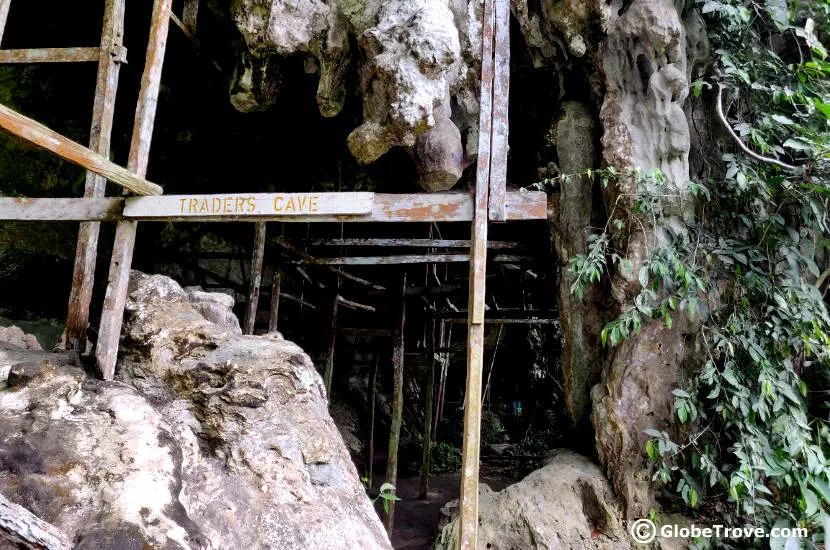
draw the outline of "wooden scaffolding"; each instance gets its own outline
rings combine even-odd
[[[195,32],[199,0],[186,0],[181,19],[172,13],[172,0],[154,0],[151,25],[127,168],[108,161],[120,64],[127,60],[123,43],[125,0],[105,0],[101,45],[87,48],[0,50],[0,63],[99,62],[89,147],[85,147],[0,104],[0,128],[87,170],[84,198],[0,198],[0,220],[49,221],[80,221],[66,333],[66,347],[84,351],[101,221],[117,223],[95,357],[105,379],[113,378],[138,221],[244,221],[256,223],[250,290],[244,324],[245,333],[252,333],[259,298],[267,222],[472,222],[471,240],[452,244],[468,249],[468,253],[399,256],[395,258],[314,258],[295,248],[300,263],[325,265],[339,275],[381,291],[385,288],[342,271],[334,265],[384,265],[438,261],[469,262],[469,295],[466,319],[450,318],[440,323],[466,322],[467,328],[467,377],[465,397],[461,493],[460,549],[476,549],[484,330],[485,324],[485,293],[489,222],[547,219],[547,204],[544,192],[507,192],[508,104],[510,71],[509,26],[509,0],[484,0],[480,126],[475,193],[415,194],[335,193],[277,193],[165,196],[160,186],[145,180],[170,20],[192,37]],[[390,441],[398,441],[403,384],[405,300],[401,299],[399,322],[394,330],[394,410]],[[361,307],[339,294],[332,301],[332,331],[324,380],[330,392],[338,307]],[[277,273],[272,284],[269,330],[276,330],[282,280]],[[104,197],[106,180],[124,187],[124,197]],[[2,37],[11,0],[0,0],[0,42]],[[395,482],[397,445],[390,449],[388,481]],[[393,502],[385,522],[390,530],[395,511]],[[408,290],[404,287],[390,290],[403,298]],[[427,415],[425,429],[427,436],[433,420]]]

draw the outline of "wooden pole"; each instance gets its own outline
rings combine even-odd
[[[107,0],[105,6],[97,80],[90,136],[90,149],[105,157],[109,156],[116,98],[121,63],[112,51],[121,46],[124,32],[125,0]],[[79,230],[67,318],[65,348],[81,353],[85,352],[87,339],[86,332],[89,319],[89,312],[94,282],[100,226],[100,222],[81,222]],[[84,198],[99,198],[105,195],[106,181],[103,177],[91,171],[87,171]]]
[[[244,324],[244,333],[250,335],[254,334],[255,325],[259,299],[265,248],[265,241],[267,229],[266,222],[257,222],[255,225],[255,234],[253,248],[250,279],[251,279]]]
[[[185,26],[190,30],[191,34],[195,35],[197,27],[198,14],[199,10],[199,0],[185,0],[183,10],[182,20]]]
[[[507,220],[506,201],[506,192],[508,157],[508,122],[510,71],[510,11],[509,0],[492,0],[494,4],[495,18],[494,75],[492,117],[493,121],[491,143],[491,166],[489,182],[489,219],[496,222],[503,222]]]
[[[332,381],[333,377],[334,361],[335,348],[337,331],[337,318],[340,301],[339,295],[335,295],[333,299],[331,322],[331,328],[329,338],[327,358],[327,362],[324,374],[324,382],[328,401],[331,402]]]
[[[44,48],[28,49],[0,50],[0,64],[17,64],[50,63],[93,62],[99,61],[100,57],[100,48],[90,47],[71,47],[67,48]]]
[[[479,470],[481,407],[480,403],[483,360],[487,237],[488,233],[488,209],[490,170],[490,150],[491,144],[494,60],[493,55],[494,15],[493,0],[485,0],[482,36],[482,63],[480,129],[474,216],[471,233],[468,320],[467,379],[465,392],[464,429],[462,448],[462,475],[461,480],[459,549],[464,550],[475,550],[477,545]]]
[[[427,499],[430,470],[432,441],[432,425],[435,377],[435,335],[436,323],[434,319],[428,320],[429,332],[429,344],[428,348],[429,358],[429,370],[426,383],[426,388],[425,407],[424,411],[425,417],[424,423],[421,476],[419,494],[418,499]]]
[[[377,376],[380,357],[377,353],[375,359],[370,371],[368,387],[369,401],[369,407],[370,411],[369,416],[368,444],[366,460],[366,469],[367,487],[372,487],[373,478],[374,452],[375,410],[376,412],[376,396]]]
[[[272,286],[271,297],[271,303],[268,329],[269,333],[278,331],[278,319],[280,295],[281,279],[281,272],[275,269]]]
[[[406,286],[406,278],[404,274],[401,292],[399,320],[395,328],[393,351],[393,366],[394,370],[392,408],[386,478],[386,482],[393,485],[397,484],[398,451],[402,421],[404,372],[405,348],[404,327],[405,329],[406,303],[404,297]],[[395,501],[390,501],[385,523],[387,533],[391,536],[394,523]]]
[[[11,0],[0,0],[0,44],[2,44],[2,40],[9,12]]]
[[[346,256],[342,257],[301,259],[291,262],[300,265],[369,265],[373,266],[436,263],[461,263],[470,261],[470,254],[428,254],[424,255],[401,255],[379,256]],[[527,256],[499,254],[491,257],[490,261],[497,263],[516,263],[533,259]]]
[[[0,126],[8,132],[44,149],[72,163],[94,172],[119,185],[139,195],[162,195],[162,189],[158,185],[148,182],[143,176],[117,165],[106,158],[75,142],[37,122],[0,104]]]
[[[22,548],[48,550],[68,550],[74,546],[66,535],[55,526],[41,519],[25,508],[8,500],[0,493],[0,540],[5,548]]]
[[[449,356],[448,352],[442,351],[440,355],[441,373],[439,378],[438,391],[438,395],[432,433],[433,440],[437,440],[438,426],[442,417],[445,394],[445,390],[448,366]],[[450,339],[451,333],[446,333],[446,324],[443,320],[439,320],[439,348],[443,350],[450,347]]]
[[[128,162],[128,166],[131,171],[142,176],[146,174],[161,80],[162,69],[169,27],[172,0],[155,0],[153,8],[146,60],[142,78]],[[114,374],[133,253],[137,225],[136,221],[122,221],[117,224],[115,239],[109,273],[109,279],[101,319],[96,359],[105,379],[111,380]]]

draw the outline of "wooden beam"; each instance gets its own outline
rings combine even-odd
[[[317,306],[291,294],[281,291],[279,295],[280,297],[299,304],[303,306],[308,307],[315,310],[319,308]]]
[[[444,219],[425,218],[420,214],[415,217],[393,220],[386,217],[377,218],[373,217],[341,220],[331,216],[281,218],[277,217],[265,217],[238,219],[203,217],[193,218],[162,217],[154,218],[140,218],[141,221],[182,222],[205,222],[238,221],[252,222],[271,221],[294,222],[302,223],[315,222],[326,223],[343,221],[364,222],[384,222],[397,221],[410,222],[455,221],[468,222],[472,220],[471,212],[464,207],[465,215],[448,220]],[[546,220],[547,204],[546,194],[542,192],[530,192],[524,193],[512,192],[507,194],[508,221]],[[110,214],[106,211],[112,206],[101,203],[91,202],[85,207],[88,217],[82,219],[89,221],[98,221]],[[403,204],[413,195],[376,195],[376,199]],[[25,214],[18,215],[9,211],[4,219],[24,219]],[[438,196],[449,196],[451,201],[458,201],[456,193],[439,193]],[[338,272],[340,276],[358,282],[359,278]],[[288,248],[273,238],[270,242]],[[126,215],[124,220],[140,220]],[[380,286],[364,280],[369,286]],[[464,202],[472,198],[465,194]],[[35,201],[53,199],[28,199]],[[75,199],[81,202],[88,199]],[[284,243],[295,249],[290,243]],[[124,199],[117,199],[122,203]]]
[[[553,319],[558,318],[558,312],[554,310],[540,309],[527,310],[519,308],[508,308],[504,309],[486,309],[488,319],[492,320],[501,319],[532,319],[537,318]],[[426,314],[437,319],[448,319],[457,317],[460,314],[465,314],[469,311],[465,309],[461,309],[457,311],[441,311],[427,312]]]
[[[330,330],[329,337],[326,367],[324,373],[324,381],[327,399],[330,404],[331,396],[333,375],[335,350],[337,330],[337,318],[340,301],[340,297],[336,295],[333,299]]]
[[[416,239],[394,238],[334,238],[336,239],[309,240],[309,244],[317,246],[345,247],[343,246],[394,247],[431,248],[460,248],[469,249],[471,245],[471,240],[451,239]],[[496,241],[488,241],[488,249],[521,249],[526,247],[520,242]]]
[[[422,255],[364,256],[326,258],[303,259],[292,262],[301,265],[361,265],[365,266],[440,263],[457,263],[470,261],[470,254],[428,254]],[[516,263],[532,259],[527,256],[509,255],[494,255],[488,261],[499,263]]]
[[[169,27],[172,0],[154,0],[146,59],[137,106],[128,162],[129,169],[142,177],[146,174],[149,161],[149,153],[154,125],[164,57]],[[137,225],[136,221],[122,221],[117,224],[115,238],[96,351],[96,359],[105,379],[111,380],[114,374],[132,260]]]
[[[366,484],[367,488],[371,488],[373,480],[374,452],[374,442],[376,399],[377,377],[380,355],[376,354],[370,371],[368,385],[369,405],[370,412],[369,417],[368,443],[367,447],[366,466],[365,470],[367,479]]]
[[[301,215],[274,213],[253,216],[229,215],[214,216],[207,213],[196,213],[183,216],[153,212],[155,200],[146,198],[128,199],[128,207],[125,211],[125,217],[145,221],[220,222],[245,222],[270,221],[313,223],[354,222],[469,222],[473,220],[474,197],[471,193],[459,192],[443,193],[389,194],[375,193],[371,213],[348,215],[339,214]],[[507,221],[547,220],[547,194],[539,191],[523,192],[510,192],[506,194],[506,209]],[[130,213],[129,203],[139,200],[143,207]],[[214,196],[187,195],[187,200],[200,197],[205,198]],[[167,201],[172,197],[165,197],[159,200]]]
[[[528,324],[549,325],[556,324],[560,321],[556,319],[511,319],[485,319],[483,324]],[[444,322],[456,324],[468,324],[470,319],[463,318],[447,318]]]
[[[0,0],[0,43],[1,45],[4,33],[10,8],[11,0]]]
[[[484,343],[484,306],[486,277],[489,183],[490,179],[493,89],[494,69],[493,51],[494,19],[493,0],[485,0],[482,29],[482,54],[480,112],[477,175],[475,191],[475,208],[471,234],[468,319],[467,378],[466,382],[462,450],[459,529],[459,549],[464,550],[475,550],[477,543],[480,435],[481,412],[480,401],[482,382]]]
[[[268,333],[276,332],[278,329],[278,318],[281,281],[281,273],[279,270],[275,270],[272,283]]]
[[[119,185],[139,195],[162,195],[162,189],[158,185],[149,182],[141,176],[131,171],[113,163],[106,158],[27,117],[22,115],[0,104],[0,127],[10,133],[44,149],[72,163],[94,172]]]
[[[265,242],[267,227],[265,222],[258,222],[255,226],[255,232],[252,256],[250,276],[250,288],[246,308],[246,312],[244,324],[244,333],[250,335],[254,334],[255,323],[258,306],[260,290],[265,247]]]
[[[406,287],[406,276],[404,273],[402,287],[400,293],[400,311],[395,328],[393,347],[393,385],[392,410],[390,424],[390,435],[387,460],[386,481],[396,487],[397,481],[398,459],[398,453],[402,420],[405,349],[405,340],[404,335],[406,312],[406,303],[403,297]],[[385,525],[387,532],[391,536],[394,523],[395,501],[389,501],[388,512],[385,519]],[[393,492],[398,493],[397,488]]]
[[[41,519],[25,508],[10,501],[0,494],[0,540],[4,548],[20,548],[50,550],[70,550],[73,546],[69,539],[63,532],[53,525]]]
[[[509,0],[492,0],[494,4],[495,19],[494,42],[494,63],[493,67],[494,77],[492,115],[491,158],[489,182],[489,220],[497,222],[507,221],[506,198],[509,124],[508,122],[510,71],[510,11]]]
[[[26,49],[0,50],[0,64],[56,63],[79,62],[95,62],[99,61],[100,55],[100,47],[71,47],[69,48],[50,48]]]
[[[424,424],[422,440],[422,462],[420,476],[421,475],[418,499],[426,499],[428,494],[428,488],[430,471],[432,440],[432,428],[435,374],[436,360],[435,362],[436,343],[435,339],[436,323],[435,319],[430,319],[427,323],[429,333],[428,340],[429,370],[425,384],[426,387],[425,392]]]
[[[95,52],[99,61],[90,135],[89,148],[104,157],[109,158],[115,104],[121,63],[113,51],[121,47],[124,32],[125,0],[106,0],[102,28],[101,45]],[[99,222],[82,222],[79,228],[65,334],[65,347],[83,354],[86,349],[89,312],[94,284],[100,226]],[[106,179],[91,171],[86,172],[84,198],[104,198],[106,186]],[[118,207],[119,212],[123,211],[123,206]]]
[[[337,300],[338,298],[339,303],[343,305],[352,309],[358,309],[371,312],[375,312],[377,311],[375,307],[363,304],[347,299],[342,296],[338,295]]]
[[[0,220],[11,221],[113,221],[120,220],[123,209],[123,200],[116,198],[41,198],[37,199],[29,198],[16,198],[0,197]]]
[[[341,334],[350,334],[359,336],[386,337],[392,336],[392,331],[385,329],[359,328],[345,327],[338,327],[337,332]]]
[[[372,288],[376,290],[385,291],[385,287],[335,268],[329,267],[328,270],[333,273],[341,277],[362,285]],[[271,241],[279,246],[307,260],[313,259],[314,257],[281,238],[275,238]]]

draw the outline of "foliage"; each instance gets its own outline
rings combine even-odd
[[[373,502],[374,503],[381,499],[385,513],[389,514],[389,501],[398,501],[402,500],[395,494],[396,487],[392,483],[385,482],[380,486],[378,495]]]
[[[462,454],[461,449],[446,442],[439,442],[432,446],[431,454],[430,471],[431,474],[438,474],[459,471],[461,464]]]
[[[604,185],[620,191],[606,225],[592,237],[587,252],[572,259],[573,293],[580,296],[585,286],[606,277],[614,284],[640,283],[637,295],[602,332],[603,345],[617,345],[655,318],[672,328],[674,319],[683,314],[702,348],[703,364],[691,382],[673,392],[680,431],[650,430],[645,452],[655,464],[655,478],[697,514],[716,509],[719,519],[733,522],[738,518],[767,526],[802,525],[816,532],[830,521],[830,428],[828,422],[830,379],[830,318],[819,286],[830,271],[821,272],[830,234],[828,222],[830,127],[830,66],[821,38],[828,34],[829,1],[698,0],[715,51],[714,66],[708,79],[692,84],[695,96],[722,86],[730,125],[750,150],[798,167],[791,171],[743,153],[725,154],[715,177],[704,185],[669,181],[658,171],[601,172]],[[635,267],[625,253],[628,244],[639,237],[648,251]],[[681,223],[690,199],[697,202],[695,223]],[[813,548],[818,538],[800,543]]]
[[[481,447],[485,447],[491,444],[499,442],[502,438],[505,429],[498,415],[491,411],[485,411],[482,415],[481,421],[480,440]]]

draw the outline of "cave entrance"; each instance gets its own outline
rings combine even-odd
[[[275,142],[251,140],[250,119],[229,125],[243,140],[225,139],[209,158],[188,158],[192,164],[225,165],[215,174],[193,166],[182,168],[169,152],[154,177],[178,195],[161,195],[161,189],[145,179],[159,100],[176,92],[161,89],[161,76],[171,21],[183,31],[181,40],[195,41],[198,0],[177,3],[178,18],[171,0],[155,0],[144,37],[146,62],[133,84],[138,95],[132,138],[112,147],[128,149],[127,170],[108,160],[115,107],[115,83],[126,57],[124,34],[124,0],[105,0],[101,46],[35,49],[28,45],[0,51],[0,63],[99,62],[90,148],[78,145],[5,107],[0,110],[0,126],[87,170],[85,198],[0,199],[0,220],[81,221],[67,330],[67,345],[83,350],[96,270],[99,222],[116,222],[108,282],[95,355],[106,379],[113,376],[131,266],[174,274],[184,283],[234,292],[247,334],[280,330],[316,355],[330,396],[347,389],[355,372],[366,373],[365,392],[373,395],[378,377],[393,389],[386,479],[396,481],[404,391],[424,402],[424,442],[443,432],[463,446],[461,547],[475,548],[482,410],[500,409],[511,421],[503,428],[512,435],[528,430],[528,417],[537,414],[531,382],[511,378],[511,363],[544,362],[557,321],[551,281],[545,193],[507,190],[507,109],[509,74],[509,8],[507,0],[485,1],[480,133],[478,166],[467,174],[466,191],[424,194],[363,191],[360,178],[343,178],[339,158],[336,176],[318,189],[308,189],[302,175],[318,168],[306,154],[303,163],[290,162],[297,145],[283,136],[281,159],[291,177],[260,179],[237,157],[229,164],[222,148],[237,152],[235,141],[262,148],[263,156]],[[224,245],[232,240],[216,236],[247,233],[254,226],[253,253]],[[106,179],[145,198],[104,198]],[[400,175],[392,159],[378,179],[393,183]],[[252,222],[215,232],[204,229],[219,221]],[[184,119],[204,118],[203,102],[195,101]],[[0,0],[0,30],[10,12],[10,0]],[[192,73],[177,66],[169,89]],[[158,245],[132,253],[137,232],[140,240]],[[424,445],[424,484],[429,473],[430,445]],[[373,469],[375,455],[366,459],[367,472]],[[193,125],[218,127],[215,119]],[[12,22],[22,17],[23,9],[12,13]],[[219,125],[231,115],[218,113]],[[505,345],[521,339],[526,345]],[[184,183],[197,174],[195,185]]]

